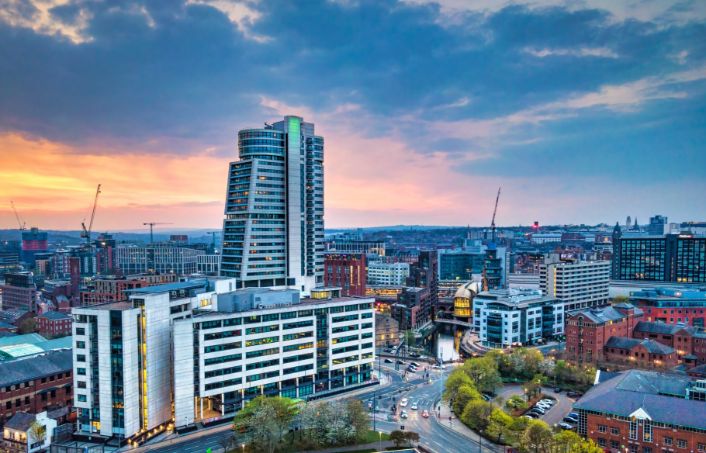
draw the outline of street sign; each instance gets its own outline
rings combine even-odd
[[[400,430],[403,431],[404,431],[405,427],[404,425],[400,425]]]

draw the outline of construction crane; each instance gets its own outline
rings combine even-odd
[[[26,223],[22,221],[15,206],[14,201],[10,201],[12,209],[17,220],[19,228],[20,231],[24,231],[26,228]]]
[[[499,187],[496,198],[495,203],[494,209],[491,222],[491,228],[492,242],[494,243],[496,239],[496,229],[495,220],[501,191],[501,187]]]
[[[153,228],[155,225],[159,225],[172,224],[168,222],[144,222],[143,225],[145,226],[149,225],[150,229],[150,243],[154,243],[153,236]]]
[[[85,224],[85,218],[81,224],[82,228],[81,237],[86,239],[86,243],[89,247],[91,243],[91,233],[93,224],[99,195],[101,192],[101,184],[98,184],[95,195],[89,224],[87,228]]]

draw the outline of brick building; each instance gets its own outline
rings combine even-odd
[[[666,324],[662,322],[654,322],[642,321],[637,323],[633,331],[633,338],[642,339],[650,339],[672,348],[676,350],[679,360],[684,363],[694,365],[706,363],[706,331],[694,327],[681,324]]]
[[[679,362],[678,356],[675,350],[670,347],[653,340],[647,339],[640,339],[614,336],[609,339],[604,347],[604,360],[609,363],[641,368],[658,368],[667,369],[675,367]]]
[[[643,310],[645,314],[644,320],[662,322],[671,324],[680,323],[702,328],[706,327],[706,293],[703,289],[697,290],[692,290],[680,288],[657,288],[632,292],[629,302]]]
[[[65,350],[53,351],[30,358],[0,363],[0,426],[18,411],[36,413],[57,407],[67,406],[71,407],[73,403],[72,350]]]
[[[358,296],[365,297],[366,293],[366,257],[364,253],[354,254],[340,254],[326,253],[324,259],[324,285],[328,287],[340,287],[342,297]]]
[[[57,311],[50,311],[35,317],[36,327],[39,333],[46,337],[55,337],[71,335],[72,317],[65,313]]]
[[[566,341],[566,359],[581,364],[594,364],[604,361],[604,347],[611,337],[631,337],[635,326],[642,318],[644,312],[630,304],[622,303],[611,306],[583,309],[567,313],[565,329]]]
[[[706,451],[706,381],[697,381],[683,375],[631,370],[620,374],[596,385],[574,404],[574,410],[579,414],[578,433],[594,441],[607,452],[652,453],[672,452],[699,453]]]
[[[132,275],[124,277],[112,277],[98,278],[94,280],[91,287],[86,291],[81,291],[80,296],[80,302],[81,306],[94,305],[104,303],[127,301],[126,291],[142,288],[154,285],[176,282],[177,278],[176,274],[146,274],[144,275]]]

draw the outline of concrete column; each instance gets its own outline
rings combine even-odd
[[[221,415],[224,416],[225,414],[225,405],[224,400],[225,402],[225,396],[222,392],[221,397]]]

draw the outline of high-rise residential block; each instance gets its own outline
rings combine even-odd
[[[545,263],[540,266],[540,289],[544,295],[556,298],[563,302],[567,311],[589,307],[593,307],[607,304],[609,299],[609,287],[611,268],[611,261],[561,261],[548,259]]]
[[[238,134],[239,160],[230,164],[225,211],[221,275],[236,278],[239,287],[287,287],[299,290],[307,296],[315,286],[323,285],[324,217],[323,159],[324,137],[315,135],[314,124],[305,122],[299,116],[286,116],[283,120],[259,129],[243,129]]]

